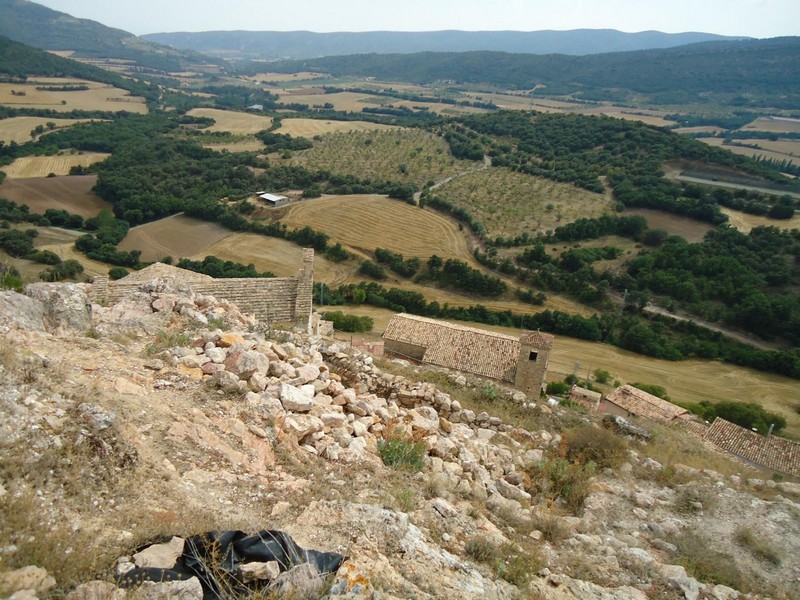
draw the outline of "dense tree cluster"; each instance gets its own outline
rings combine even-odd
[[[178,267],[207,275],[216,278],[267,278],[276,276],[271,272],[258,272],[252,263],[246,265],[232,261],[226,261],[214,256],[207,256],[201,261],[196,261],[185,258],[180,259],[177,265]]]
[[[402,254],[393,252],[382,248],[375,248],[375,255],[376,261],[381,264],[385,264],[394,272],[403,277],[410,278],[417,274],[422,265],[421,260],[416,257],[405,259]]]

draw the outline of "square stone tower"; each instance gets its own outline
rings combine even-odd
[[[519,338],[520,346],[520,351],[517,364],[514,387],[528,395],[538,398],[543,388],[545,380],[550,351],[553,345],[555,336],[537,331],[523,331]]]

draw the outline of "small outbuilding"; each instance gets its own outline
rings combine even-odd
[[[602,397],[601,393],[577,386],[578,385],[573,385],[568,396],[569,400],[583,406],[591,411],[598,411]]]
[[[690,415],[686,409],[628,384],[615,389],[600,402],[598,412],[624,417],[637,416],[668,423],[678,420],[690,419]]]
[[[274,207],[278,207],[283,206],[289,202],[289,198],[285,196],[260,191],[255,193],[263,202],[269,206]]]

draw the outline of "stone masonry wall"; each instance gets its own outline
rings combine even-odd
[[[310,326],[313,291],[313,265],[314,253],[313,249],[304,249],[303,266],[297,277],[255,278],[230,278],[210,279],[206,281],[194,281],[185,283],[195,294],[208,295],[227,300],[237,305],[242,312],[254,314],[259,320],[267,322],[285,322],[289,323],[302,322],[306,327]],[[110,282],[106,276],[96,276],[93,285],[93,301],[112,304],[133,293],[140,287],[141,282],[125,283],[124,279]]]

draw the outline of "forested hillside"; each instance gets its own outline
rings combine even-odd
[[[451,80],[458,83],[483,84],[526,90],[539,85],[547,86],[536,91],[541,94],[577,94],[580,98],[592,100],[627,99],[632,93],[649,95],[652,102],[671,103],[697,100],[704,91],[737,97],[737,105],[762,104],[795,109],[800,103],[800,38],[788,37],[764,40],[700,43],[669,49],[581,56],[509,54],[498,52],[437,53],[335,56],[300,62],[289,61],[275,65],[272,69],[287,72],[313,69],[339,76],[373,77],[385,81],[407,81],[423,84]]]
[[[138,38],[129,32],[109,27],[92,20],[75,18],[69,15],[26,0],[0,0],[0,35],[32,46],[49,50],[74,50],[77,57],[125,59],[133,61],[140,66],[163,71],[180,71],[189,63],[196,64],[212,63],[221,68],[225,63],[192,52],[180,51]]]

